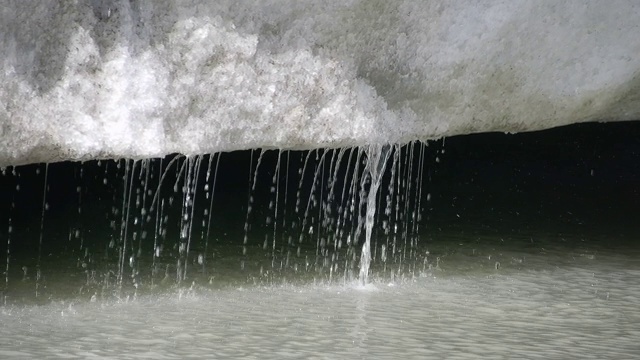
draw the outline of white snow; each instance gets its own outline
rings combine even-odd
[[[528,131],[585,121],[640,120],[640,5],[636,0],[596,1],[394,1],[350,0],[191,1],[87,0],[52,2],[26,0],[9,2],[0,8],[0,166],[37,162],[107,158],[144,158],[177,152],[189,155],[260,147],[292,149],[351,146],[378,143],[399,143],[464,133],[494,131]]]

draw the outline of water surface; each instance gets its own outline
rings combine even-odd
[[[631,241],[607,247],[602,239],[539,236],[524,236],[505,240],[495,236],[444,236],[415,251],[423,255],[406,263],[402,271],[398,262],[374,262],[373,282],[365,287],[358,286],[357,282],[336,280],[330,283],[321,277],[299,281],[294,285],[278,278],[256,284],[247,279],[234,281],[222,288],[203,285],[158,290],[149,294],[119,299],[77,297],[54,301],[44,305],[11,305],[0,308],[0,356],[4,358],[148,358],[161,359],[194,358],[419,358],[517,358],[564,359],[568,358],[611,359],[632,358],[640,352],[640,313],[640,251]]]

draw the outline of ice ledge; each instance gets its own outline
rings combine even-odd
[[[400,143],[465,133],[493,131],[515,132],[536,130],[578,122],[640,120],[640,6],[636,1],[507,1],[503,2],[413,1],[269,1],[259,4],[242,1],[191,1],[188,7],[169,1],[142,2],[135,0],[52,2],[26,0],[0,8],[0,166],[29,163],[102,158],[147,158],[173,153],[197,154],[259,147],[293,149],[352,146],[376,143]]]

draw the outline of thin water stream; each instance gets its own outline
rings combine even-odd
[[[370,263],[377,256],[378,242],[371,240],[378,228],[373,226],[382,216],[376,216],[377,208],[384,209],[386,236],[388,243],[390,225],[394,227],[394,242],[405,239],[398,249],[407,247],[406,237],[418,231],[417,219],[406,219],[407,214],[398,215],[397,209],[406,208],[404,197],[421,196],[421,186],[411,187],[412,182],[422,175],[411,173],[414,148],[386,145],[297,153],[261,150],[256,158],[251,151],[249,162],[249,179],[245,192],[234,190],[242,171],[232,156],[221,171],[228,181],[218,199],[214,198],[222,155],[185,157],[173,156],[168,159],[103,161],[55,166],[54,175],[49,176],[49,165],[35,165],[3,172],[2,182],[16,189],[11,196],[20,198],[17,209],[15,200],[8,208],[5,277],[5,285],[2,295],[4,304],[33,300],[23,285],[35,274],[34,298],[41,303],[70,296],[69,292],[52,285],[62,264],[65,274],[77,273],[79,292],[93,298],[126,298],[149,292],[158,286],[185,286],[217,283],[224,275],[215,275],[215,267],[240,253],[239,271],[255,272],[248,277],[290,277],[289,273],[323,282],[347,283],[359,278],[362,285],[368,283]],[[29,223],[35,220],[30,208],[39,200],[29,189],[44,188],[40,201],[39,227],[36,235]],[[21,243],[13,243],[15,217],[21,221]],[[392,177],[384,176],[388,160],[392,155],[395,159],[392,166],[405,168],[392,171]],[[395,245],[383,259],[400,257]],[[56,179],[75,173],[75,180],[60,182]],[[237,221],[244,217],[243,234],[238,234]],[[32,247],[37,248],[37,258],[31,259]],[[411,181],[397,181],[399,175],[407,176]],[[256,261],[256,255],[267,257],[268,261]],[[52,216],[47,210],[51,206],[56,209]],[[396,214],[391,217],[391,207],[396,206]],[[246,193],[247,203],[238,202]],[[58,234],[67,234],[66,241]]]

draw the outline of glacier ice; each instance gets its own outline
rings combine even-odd
[[[158,157],[169,153],[197,154],[253,148],[302,149],[405,142],[473,132],[499,131],[512,132],[535,130],[577,122],[640,119],[640,5],[636,0],[596,1],[425,1],[331,0],[205,1],[76,0],[66,1],[10,0],[0,8],[0,166],[67,160]]]

